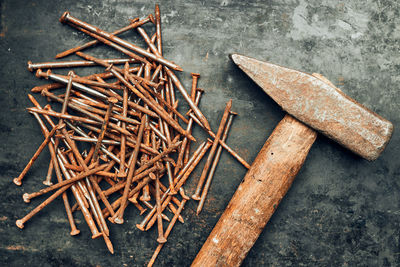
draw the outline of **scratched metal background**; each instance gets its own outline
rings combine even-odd
[[[233,98],[233,109],[240,114],[235,120],[227,142],[251,163],[275,126],[285,113],[270,99],[228,59],[228,53],[237,52],[304,71],[321,73],[355,99],[393,122],[396,128],[400,121],[400,93],[398,86],[400,79],[399,39],[400,35],[400,2],[395,0],[307,1],[303,0],[247,1],[208,1],[161,1],[164,49],[165,57],[180,64],[186,71],[179,75],[189,89],[191,72],[201,72],[199,86],[206,90],[201,106],[213,129],[217,128],[227,99]],[[134,16],[144,17],[154,10],[154,1],[40,1],[2,0],[0,4],[0,198],[0,264],[10,266],[142,266],[146,264],[156,246],[156,230],[145,234],[134,227],[140,219],[136,210],[131,207],[126,213],[127,222],[123,225],[111,225],[111,236],[115,249],[115,255],[109,254],[102,240],[91,240],[89,231],[82,218],[78,216],[80,236],[69,237],[69,228],[61,201],[57,200],[29,222],[23,231],[17,228],[14,223],[41,201],[36,199],[29,206],[22,201],[21,194],[39,189],[47,168],[49,153],[44,152],[25,179],[22,187],[15,186],[11,181],[22,169],[43,139],[35,119],[23,109],[31,105],[26,95],[33,86],[44,83],[26,70],[27,59],[36,62],[51,60],[56,53],[90,39],[57,21],[66,9],[73,15],[109,31],[122,27]],[[285,198],[244,262],[243,266],[368,266],[400,266],[400,173],[399,134],[396,129],[394,135],[383,155],[374,162],[367,162],[352,154],[326,138],[319,137],[313,147],[305,164]],[[156,266],[186,266],[191,263],[230,199],[245,173],[245,169],[224,151],[203,211],[198,218],[194,212],[196,205],[190,201],[183,213],[185,224],[177,224],[156,262]],[[103,58],[121,55],[108,48],[95,48],[89,52]],[[143,44],[134,31],[123,35],[127,39],[139,44]],[[199,140],[205,137],[197,127],[195,133]],[[198,169],[191,181],[196,181],[199,175]],[[189,191],[193,189],[193,182],[187,186]]]

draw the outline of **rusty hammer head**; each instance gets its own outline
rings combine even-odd
[[[258,60],[237,54],[232,54],[230,58],[272,98],[287,112],[310,127],[311,127],[330,138],[336,141],[353,152],[368,160],[375,160],[381,153],[389,141],[393,131],[393,127],[392,123],[368,109],[345,94],[328,80],[321,75],[315,74],[312,75]]]

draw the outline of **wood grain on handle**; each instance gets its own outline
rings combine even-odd
[[[291,185],[294,179],[304,162],[310,149],[316,138],[316,132],[310,128],[287,114],[278,125],[264,145],[215,227],[193,262],[191,266],[239,266],[246,256]]]

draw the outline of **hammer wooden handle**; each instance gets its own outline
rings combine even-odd
[[[246,256],[291,185],[294,179],[304,162],[310,149],[316,138],[316,132],[307,126],[287,114],[278,125],[264,145],[215,227],[193,262],[191,266],[239,266]]]

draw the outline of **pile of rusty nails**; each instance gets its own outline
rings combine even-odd
[[[34,106],[27,109],[38,121],[45,139],[22,172],[13,182],[19,186],[27,172],[47,145],[51,156],[47,176],[44,183],[47,187],[36,192],[23,194],[23,200],[28,203],[34,198],[50,192],[54,193],[24,217],[16,221],[16,225],[22,229],[27,221],[61,194],[71,229],[70,235],[79,235],[74,219],[73,212],[80,210],[94,238],[103,237],[110,252],[114,252],[106,219],[113,223],[122,224],[126,207],[130,202],[143,214],[149,209],[143,221],[135,226],[142,231],[148,231],[157,221],[158,231],[158,246],[148,265],[153,264],[176,221],[185,222],[180,214],[188,198],[182,186],[210,148],[209,154],[192,199],[199,201],[197,215],[201,211],[223,147],[248,169],[248,164],[225,143],[235,113],[231,111],[232,100],[228,101],[217,133],[213,133],[206,118],[198,107],[203,90],[196,87],[199,75],[192,72],[192,86],[190,96],[172,70],[182,71],[179,66],[163,57],[162,53],[160,9],[156,4],[154,20],[153,14],[143,19],[132,19],[129,25],[110,34],[76,18],[65,12],[59,20],[95,38],[90,42],[58,54],[55,58],[61,58],[74,53],[85,60],[78,61],[35,63],[28,62],[28,69],[36,72],[36,76],[56,82],[34,87],[31,92],[39,92],[49,100],[63,104],[60,112],[54,111],[49,104],[42,108],[32,95],[28,95]],[[99,59],[79,51],[100,43],[105,44],[127,55],[127,59]],[[105,66],[106,72],[81,77],[70,71],[67,76],[55,74],[49,69],[89,66]],[[191,132],[195,122],[209,134],[211,139],[201,143],[190,156],[190,142],[196,141]],[[149,48],[144,49],[116,36],[134,28],[141,35]],[[178,110],[178,102],[175,97],[176,87],[191,108],[184,117]],[[149,22],[155,25],[155,32],[151,38],[141,26]],[[69,188],[76,202],[71,208],[67,194]],[[63,94],[56,94],[49,91],[58,88],[64,89]],[[84,143],[89,148],[81,153],[78,149]],[[172,220],[165,214],[166,209],[173,214]],[[116,82],[109,83],[104,80],[116,77]],[[51,183],[53,171],[58,183]],[[169,186],[160,182],[165,175]],[[50,132],[40,114],[51,127]],[[163,221],[169,222],[165,231]],[[123,68],[115,67],[119,64],[125,64]],[[186,129],[180,125],[183,121]]]

